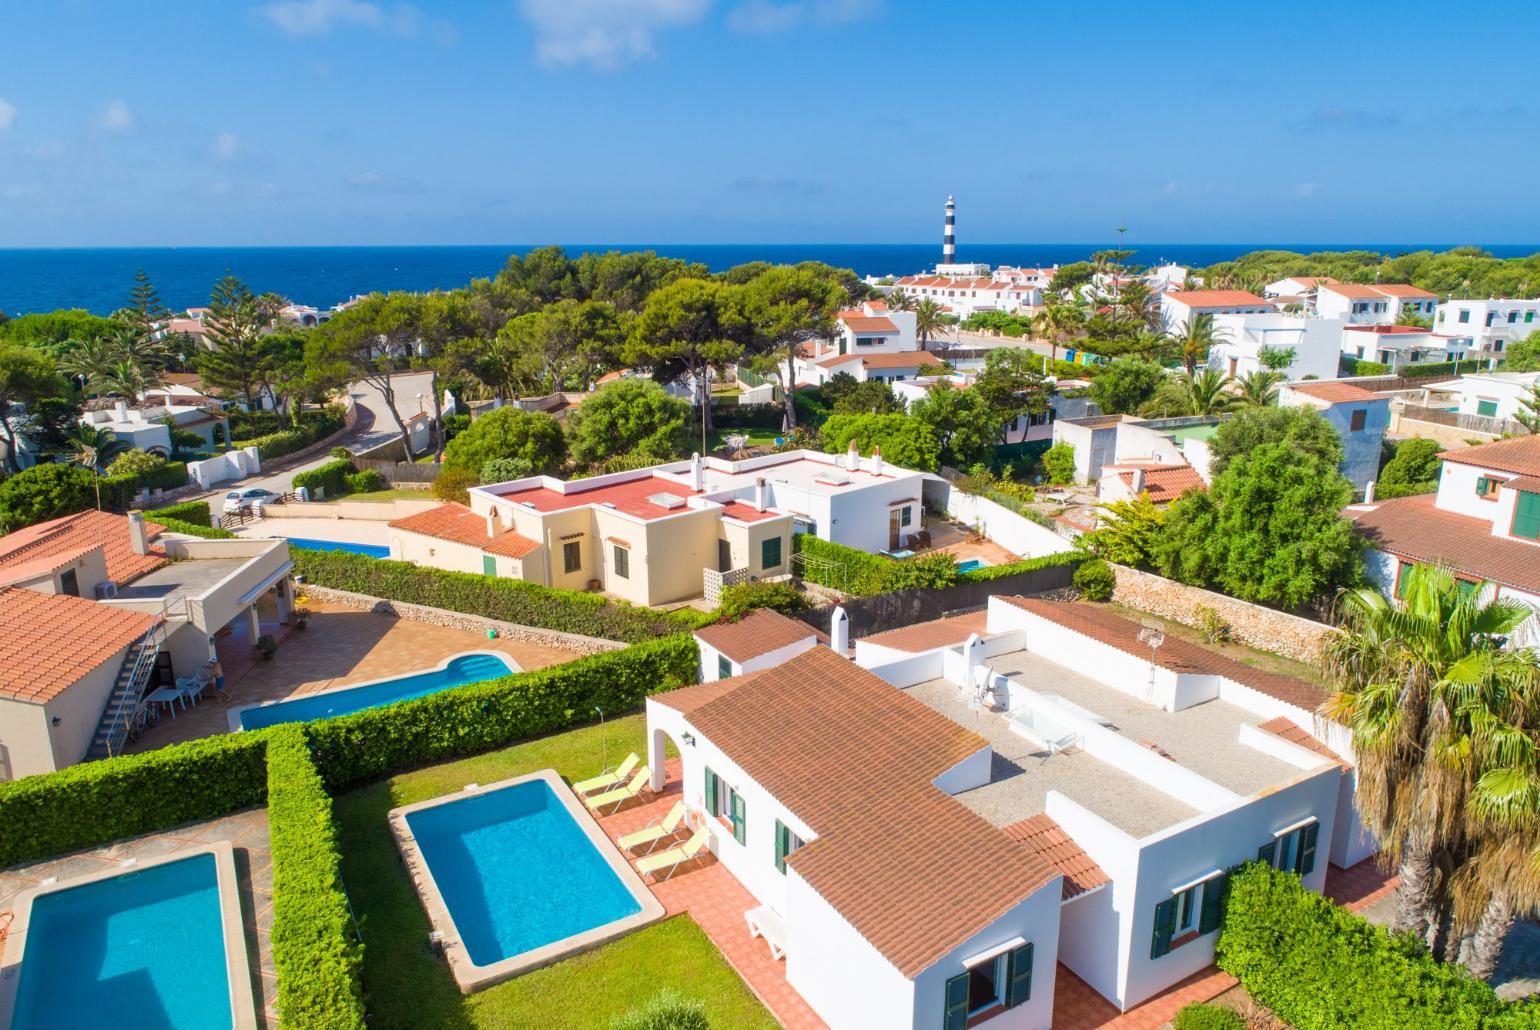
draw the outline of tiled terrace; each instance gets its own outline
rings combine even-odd
[[[203,844],[230,841],[234,848],[243,925],[256,1005],[264,1027],[278,1027],[276,977],[270,939],[272,920],[272,868],[266,808],[262,808],[121,841],[104,847],[73,853],[38,863],[0,870],[0,950],[18,893],[51,877],[63,881],[119,866],[127,859],[147,860],[174,854]],[[103,1013],[104,1026],[112,1022],[110,1015]]]
[[[128,752],[141,751],[228,731],[228,704],[242,705],[280,699],[434,667],[447,658],[469,650],[495,650],[509,656],[520,669],[529,670],[573,660],[579,656],[573,652],[506,639],[489,640],[477,633],[313,602],[307,629],[297,632],[276,624],[276,612],[264,612],[263,631],[279,637],[279,649],[271,662],[253,658],[244,619],[237,619],[231,634],[216,642],[227,679],[228,702],[221,702],[211,690],[193,707],[163,716]]]
[[[945,519],[927,517],[924,528],[932,535],[932,551],[942,551],[950,554],[959,562],[977,558],[991,565],[1000,565],[1018,561],[1019,556],[987,538],[970,540],[971,535]]]

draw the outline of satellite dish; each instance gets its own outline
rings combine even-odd
[[[1164,626],[1159,620],[1147,619],[1141,619],[1141,628],[1138,634],[1138,640],[1149,645],[1152,649],[1157,649],[1162,646],[1165,638]]]

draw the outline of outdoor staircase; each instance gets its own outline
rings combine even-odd
[[[154,670],[157,657],[165,636],[165,623],[162,619],[129,648],[86,755],[86,761],[107,758],[121,753],[130,731],[140,714],[144,690]]]

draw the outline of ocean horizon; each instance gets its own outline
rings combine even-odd
[[[126,304],[133,275],[142,268],[151,279],[165,304],[175,311],[207,303],[212,285],[229,270],[244,279],[254,291],[279,293],[297,303],[326,308],[355,295],[374,291],[451,289],[496,273],[511,254],[522,254],[545,244],[506,245],[84,248],[0,248],[0,309],[11,315],[77,307],[102,316]],[[939,242],[906,244],[562,244],[568,253],[645,250],[706,265],[714,272],[755,260],[783,264],[815,259],[865,275],[903,275],[930,270],[940,259]],[[1128,242],[1140,264],[1171,262],[1200,268],[1261,249],[1313,251],[1369,250],[1392,255],[1427,249],[1444,250],[1457,244],[1291,243],[1212,244]],[[959,243],[958,261],[1001,265],[1051,266],[1080,260],[1116,244],[1104,243]],[[1519,257],[1540,252],[1539,245],[1485,245],[1495,257]]]

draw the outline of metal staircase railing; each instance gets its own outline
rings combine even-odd
[[[161,617],[127,653],[87,754],[88,759],[108,758],[120,753],[132,733],[141,727],[146,708],[143,695],[165,638],[166,621]]]

